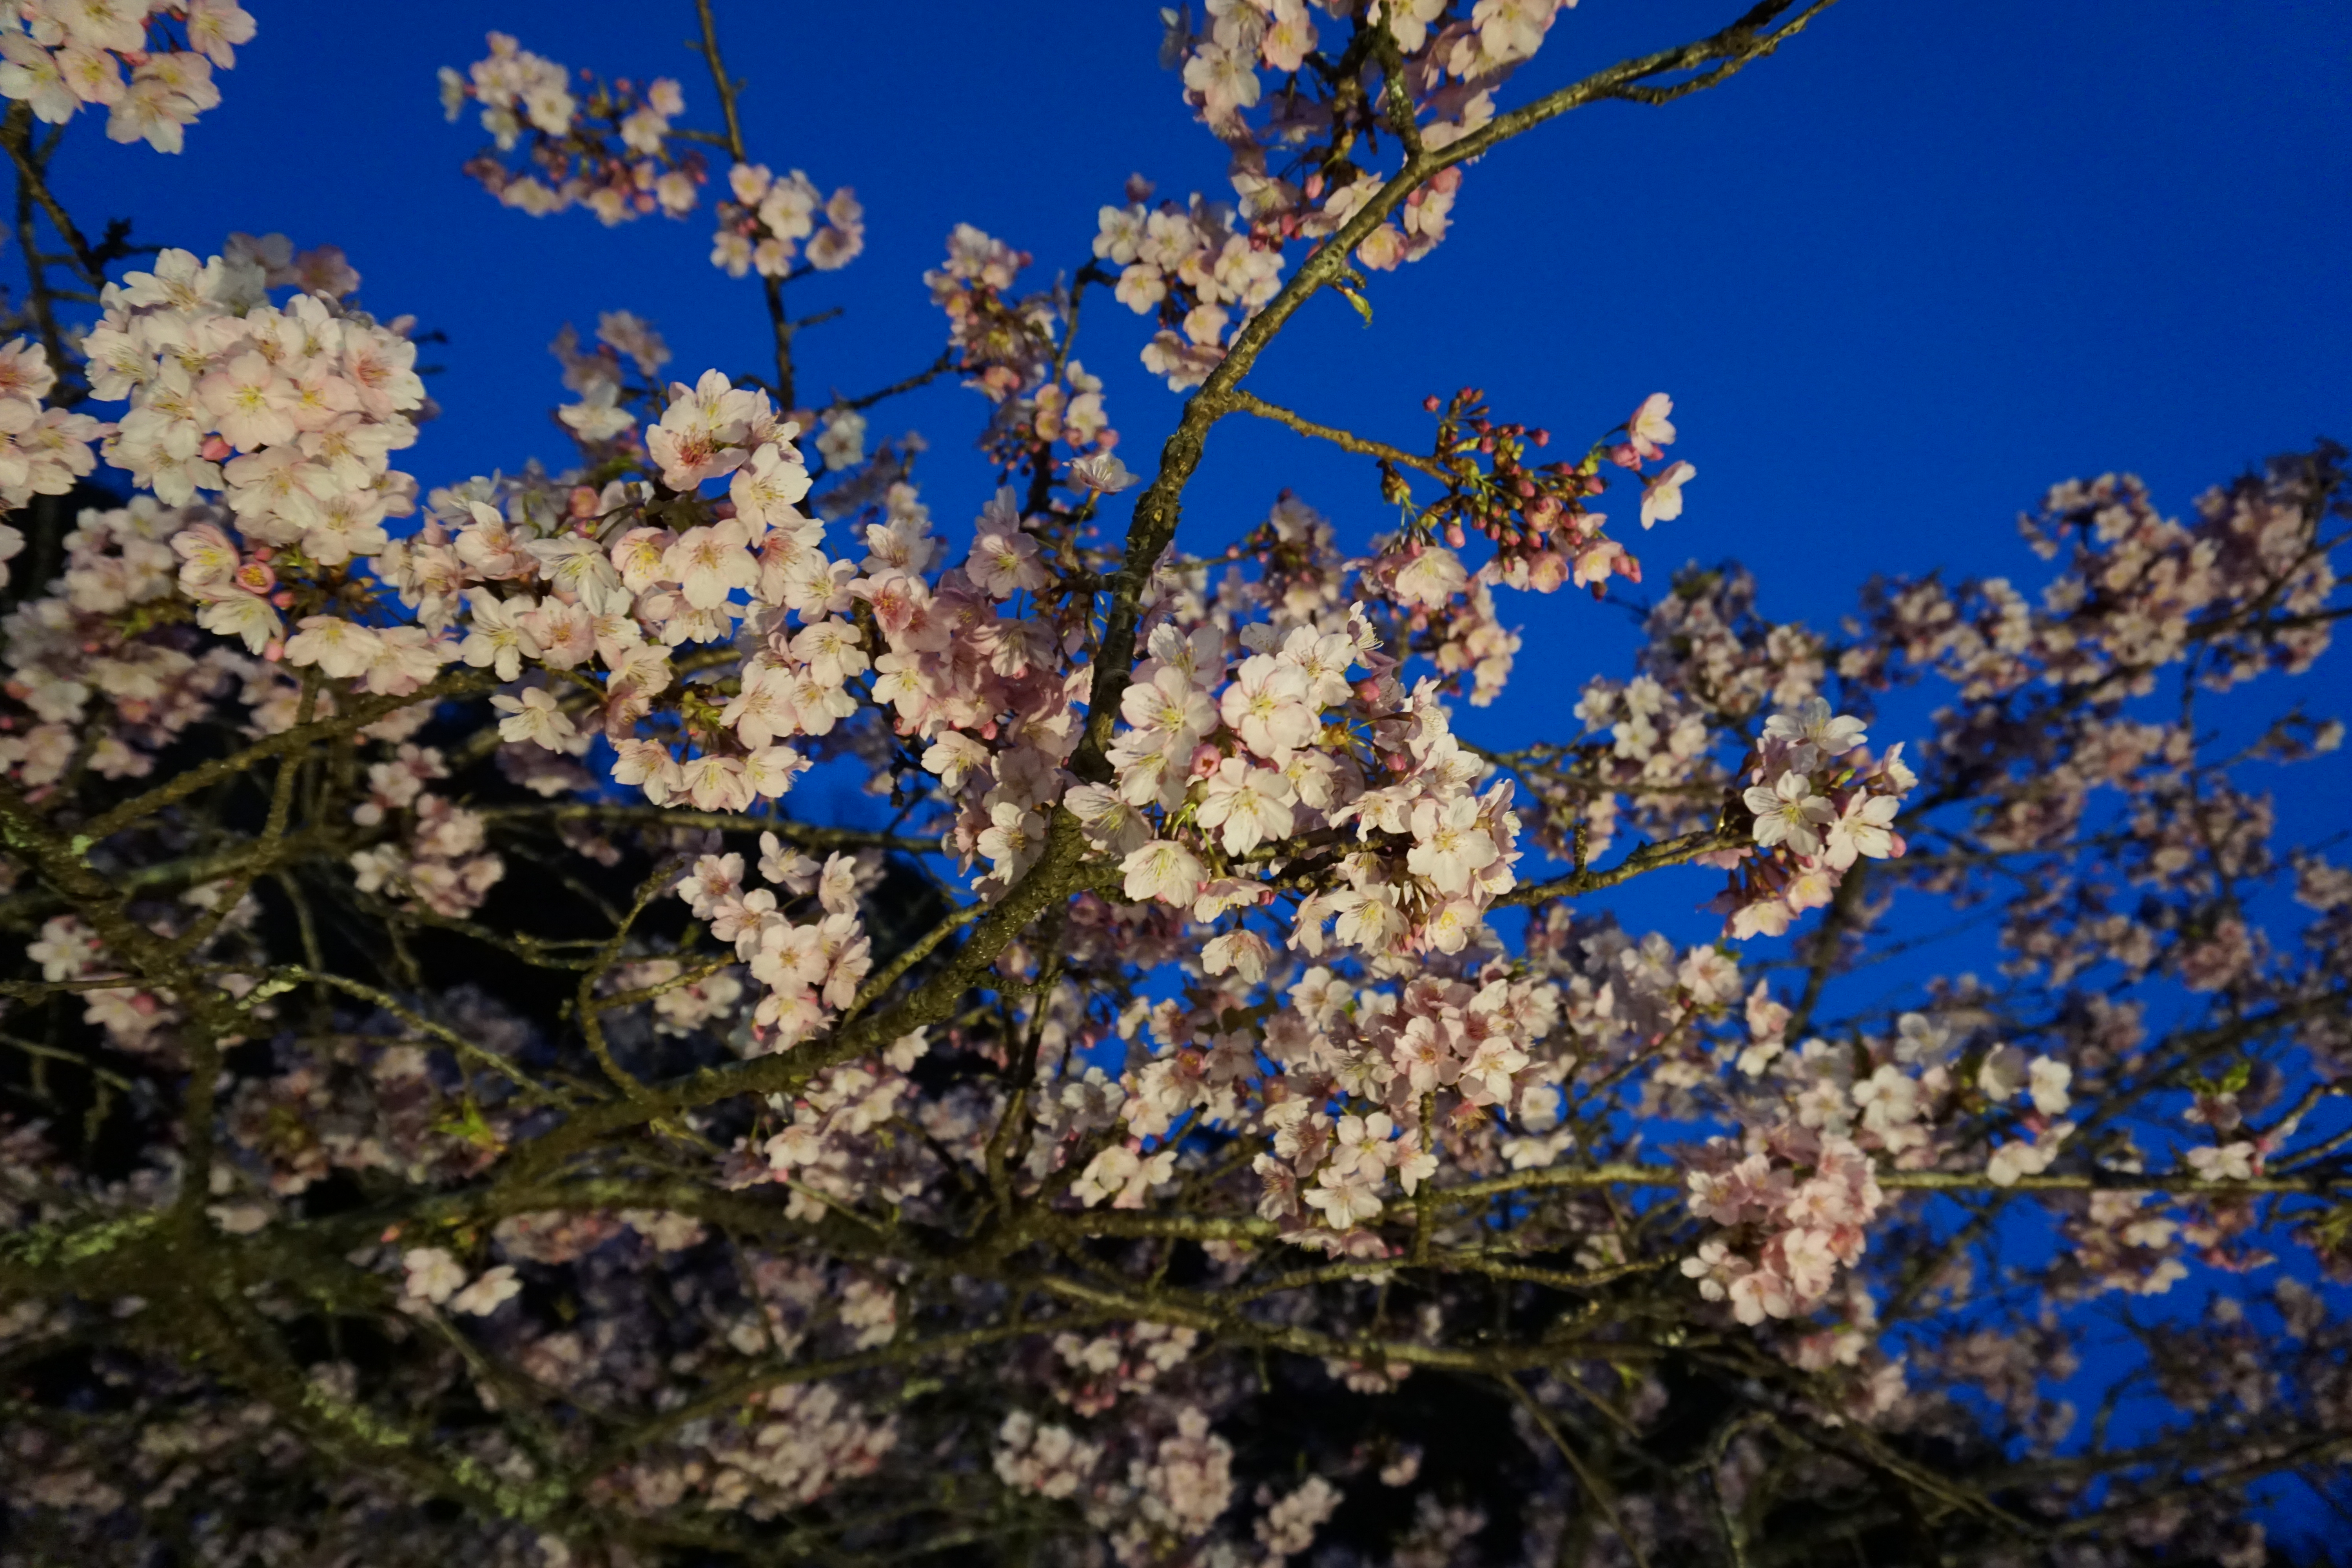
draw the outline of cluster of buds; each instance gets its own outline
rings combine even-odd
[[[1601,488],[1585,470],[1570,462],[1532,463],[1529,454],[1549,445],[1549,431],[1493,419],[1479,388],[1465,387],[1447,401],[1430,394],[1423,406],[1440,419],[1433,455],[1453,475],[1444,494],[1407,519],[1406,537],[1423,540],[1438,535],[1457,550],[1475,532],[1495,542],[1505,558],[1526,562],[1549,552],[1554,560],[1575,552],[1589,535],[1582,499]],[[1399,505],[1411,505],[1411,490],[1392,463],[1382,460],[1382,493]],[[1556,586],[1560,574],[1531,569],[1530,575],[1546,576]]]
[[[1436,540],[1460,550],[1475,532],[1496,545],[1491,578],[1514,587],[1550,593],[1567,582],[1601,593],[1612,574],[1641,581],[1640,561],[1603,532],[1606,515],[1588,510],[1585,500],[1607,489],[1603,460],[1640,472],[1674,437],[1670,397],[1655,393],[1618,429],[1576,461],[1532,462],[1531,453],[1549,445],[1549,432],[1493,418],[1479,388],[1466,386],[1448,400],[1428,395],[1423,407],[1440,417],[1433,464],[1445,474],[1446,491],[1428,505],[1416,507],[1410,485],[1393,459],[1381,460],[1382,494],[1406,511],[1400,547],[1416,558]],[[1641,519],[1644,529],[1681,514],[1681,486],[1696,474],[1694,465],[1677,461],[1645,478]]]

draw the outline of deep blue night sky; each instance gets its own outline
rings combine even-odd
[[[1337,300],[1317,301],[1265,360],[1252,386],[1318,419],[1419,447],[1425,393],[1482,384],[1503,416],[1549,426],[1577,450],[1657,389],[1671,391],[1696,480],[1684,518],[1634,542],[1656,584],[1685,560],[1739,556],[1759,573],[1766,614],[1832,626],[1874,572],[2010,574],[2031,591],[2044,574],[2011,524],[2053,480],[2118,468],[2145,475],[2167,511],[2269,454],[2352,433],[2352,7],[2314,0],[1980,0],[1965,7],[1844,0],[1784,51],[1717,90],[1660,110],[1602,104],[1505,147],[1468,172],[1450,238],[1429,260],[1372,279],[1373,331]],[[428,486],[572,452],[548,412],[562,395],[546,345],[562,324],[625,308],[665,331],[678,375],[761,365],[765,329],[757,288],[709,267],[709,212],[605,230],[583,213],[540,221],[500,208],[457,171],[483,141],[471,121],[443,124],[433,73],[478,58],[488,26],[574,68],[683,81],[691,125],[717,121],[686,0],[247,1],[261,29],[176,160],[75,128],[59,184],[84,224],[121,212],[147,240],[212,253],[233,228],[341,245],[365,277],[362,303],[446,333],[432,390],[445,413],[401,463]],[[1087,260],[1097,211],[1137,171],[1171,194],[1227,197],[1223,155],[1156,65],[1157,0],[1003,0],[835,6],[718,0],[755,158],[859,193],[869,247],[851,268],[793,286],[794,311],[845,310],[801,340],[803,401],[875,389],[926,365],[944,338],[919,279],[962,220],[1035,254],[1037,286]],[[1248,529],[1286,485],[1332,516],[1350,541],[1393,521],[1363,466],[1272,426],[1222,426],[1187,502],[1187,542],[1213,548]],[[1528,635],[1512,695],[1463,726],[1482,741],[1558,736],[1588,674],[1625,674],[1633,621],[1566,594],[1504,603]],[[1736,16],[1743,0],[1584,0],[1504,96],[1507,106],[1624,56],[1706,34]],[[948,381],[876,412],[875,435],[919,427],[932,444],[919,474],[937,519],[961,531],[992,481],[968,447],[985,405]],[[1179,403],[1136,363],[1146,323],[1093,295],[1076,356],[1105,377],[1129,466],[1147,468]],[[2290,836],[2314,839],[2352,826],[2352,763],[2339,754],[2280,783]],[[1632,899],[1627,916],[1703,937],[1704,875]],[[2352,709],[2352,656],[2338,652],[2294,694],[2322,711]]]

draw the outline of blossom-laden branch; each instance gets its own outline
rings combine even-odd
[[[2245,1561],[2263,1481],[2341,1455],[2343,1328],[2327,1284],[2352,1266],[2352,1133],[2342,1095],[2352,874],[2293,848],[2250,773],[2333,751],[2341,727],[2294,713],[2225,752],[2195,722],[2198,693],[2303,672],[2329,643],[2350,487],[2334,447],[2273,462],[2165,519],[2132,480],[2060,487],[2027,527],[2053,584],[1880,582],[1839,638],[1767,618],[1743,569],[1685,570],[1645,609],[1631,669],[1588,679],[1524,744],[1473,745],[1454,726],[1515,675],[1508,595],[1642,581],[1616,483],[1645,531],[1677,520],[1695,476],[1664,393],[1549,461],[1550,432],[1462,391],[1425,397],[1427,455],[1266,401],[1243,384],[1318,293],[1374,314],[1371,280],[1441,244],[1475,157],[1578,107],[1664,103],[1723,81],[1798,37],[1825,4],[1765,3],[1716,34],[1502,106],[1564,7],[1547,0],[1245,0],[1171,21],[1185,100],[1230,149],[1234,201],[1106,205],[1074,275],[1024,293],[1028,254],[966,225],[926,279],[947,342],[929,367],[819,409],[799,407],[785,284],[860,251],[856,199],[756,163],[710,0],[693,8],[720,128],[688,127],[676,79],[577,75],[505,37],[443,89],[492,140],[468,171],[523,212],[688,213],[726,154],[714,264],[762,280],[775,374],[672,382],[655,326],[618,310],[555,341],[579,465],[426,487],[394,465],[428,412],[410,326],[362,310],[342,253],[239,235],[211,257],[78,227],[48,174],[75,103],[178,130],[251,22],[229,5],[21,5],[0,39],[30,334],[0,350],[0,498],[37,523],[0,634],[0,921],[21,939],[0,984],[0,1359],[12,1372],[10,1531],[61,1561],[143,1548],[325,1560],[403,1544],[490,1562],[895,1561],[928,1553],[1276,1563],[1340,1545],[1444,1563],[1507,1525],[1542,1561],[1992,1561],[2079,1538]],[[1185,488],[1235,412],[1368,458],[1393,531],[1360,542],[1287,491],[1255,527],[1175,548]],[[2071,1368],[2093,1307],[2282,1260],[2279,1284],[2147,1335],[2137,1372],[2167,1402],[2158,1436],[2067,1436],[2042,1387]],[[965,536],[931,517],[911,437],[868,443],[867,410],[949,374],[980,395],[993,493]],[[1152,321],[1143,360],[1187,398],[1149,472],[1129,471],[1100,382],[1074,353],[1081,299],[1098,287]],[[1999,926],[2000,980],[1945,976],[1896,1006],[1853,977],[1956,903]],[[1723,888],[1688,932],[1634,934],[1606,906],[1619,888],[1690,886],[1698,867]],[[2310,916],[2289,941],[2252,923],[2273,883]],[[1943,692],[1907,747],[1895,693]],[[2018,1246],[2024,1212],[2064,1245]]]

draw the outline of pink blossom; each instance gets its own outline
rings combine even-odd
[[[515,695],[499,694],[492,699],[493,706],[508,715],[498,726],[502,738],[510,742],[530,742],[548,750],[561,750],[577,733],[570,717],[560,710],[553,696],[542,688],[528,688]]]
[[[745,527],[741,521],[731,519],[714,525],[698,526],[682,534],[664,553],[661,569],[667,576],[680,584],[687,603],[698,608],[711,608],[725,603],[732,591],[755,589],[759,581],[759,569],[749,551]]]
[[[1802,771],[1810,770],[1821,760],[1843,754],[1866,742],[1865,727],[1859,719],[1835,714],[1827,700],[1815,695],[1805,700],[1793,713],[1777,712],[1767,720],[1763,731],[1764,739],[1783,743],[1791,766]]]
[[[1443,893],[1461,893],[1469,887],[1474,875],[1496,863],[1501,854],[1480,815],[1476,801],[1465,795],[1444,802],[1424,798],[1412,808],[1412,829],[1415,842],[1407,858],[1408,867],[1415,875],[1424,877]]]
[[[1850,796],[1827,833],[1825,858],[1831,867],[1842,870],[1851,866],[1857,858],[1886,858],[1894,853],[1895,838],[1889,827],[1900,808],[1900,802],[1892,795],[1856,794]]]
[[[1320,727],[1308,699],[1308,682],[1298,667],[1261,653],[1245,659],[1221,700],[1223,718],[1251,751],[1282,767],[1287,764],[1291,752],[1312,742]]]
[[[1752,831],[1755,843],[1767,847],[1785,843],[1794,853],[1810,856],[1822,852],[1821,827],[1836,820],[1836,814],[1827,799],[1812,795],[1811,781],[1801,773],[1791,772],[1781,774],[1769,788],[1759,785],[1748,788],[1741,797],[1756,817]]]
[[[522,1285],[512,1266],[500,1265],[487,1271],[448,1300],[450,1310],[460,1314],[487,1317],[520,1292]]]
[[[994,598],[1006,599],[1020,592],[1034,592],[1044,587],[1052,579],[1039,555],[1036,541],[1016,528],[1011,531],[991,530],[975,536],[966,567],[976,583]]]
[[[317,664],[324,674],[338,679],[354,679],[363,674],[377,656],[381,645],[377,632],[340,617],[310,615],[298,622],[298,634],[286,643],[286,659],[297,667]]]
[[[1660,521],[1672,521],[1681,516],[1683,509],[1682,487],[1696,477],[1696,465],[1678,460],[1645,483],[1640,513],[1642,524],[1645,531]]]
[[[1662,456],[1662,448],[1675,440],[1676,431],[1669,417],[1673,407],[1672,400],[1665,393],[1654,393],[1644,399],[1627,423],[1628,438],[1639,457],[1652,461]]]
[[[1240,757],[1225,757],[1203,784],[1197,817],[1202,827],[1222,831],[1219,837],[1228,855],[1244,855],[1260,844],[1286,837],[1292,830],[1297,794],[1289,780],[1278,772],[1253,766]]]
[[[1181,907],[1191,902],[1205,874],[1197,858],[1179,843],[1160,838],[1133,850],[1121,862],[1126,897],[1131,900],[1150,899]]]
[[[1090,491],[1104,494],[1116,494],[1141,482],[1140,479],[1130,473],[1114,454],[1103,452],[1072,461],[1069,476],[1075,484]]]

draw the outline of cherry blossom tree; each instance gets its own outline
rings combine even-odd
[[[411,319],[362,310],[352,261],[273,236],[88,237],[49,173],[79,112],[171,153],[256,28],[234,0],[11,0],[0,19],[23,281],[0,353],[1,710],[0,1205],[1,1563],[860,1562],[2262,1564],[2281,1497],[2343,1505],[2351,1435],[2352,870],[2280,838],[2272,772],[2336,748],[2343,726],[2269,694],[2328,648],[2352,488],[2339,447],[2290,454],[2168,510],[2128,477],[2058,484],[2022,524],[2047,581],[1879,579],[1837,630],[1780,621],[1737,563],[1645,579],[1637,547],[1706,498],[1664,392],[1615,409],[1498,410],[1477,390],[1402,389],[1386,436],[1336,427],[1245,384],[1301,312],[1373,305],[1441,242],[1482,153],[1591,105],[1667,106],[1801,44],[1829,0],[1765,0],[1717,33],[1539,91],[1520,79],[1566,12],[1559,0],[1221,0],[1165,15],[1182,103],[1229,151],[1231,190],[1157,202],[1147,184],[1074,198],[1060,271],[967,224],[925,279],[945,346],[861,397],[805,401],[797,301],[864,248],[860,197],[747,142],[711,0],[695,0],[699,75],[595,77],[498,34],[441,96],[486,141],[465,172],[522,214],[713,221],[711,288],[759,289],[761,371],[674,379],[656,325],[616,311],[557,344],[573,468],[419,481],[427,400]],[[1455,732],[1513,674],[1513,598],[1576,588],[1640,616],[1643,646],[1503,748]],[[1337,523],[1287,491],[1241,531],[1181,515],[1188,483],[1234,417],[1269,420],[1363,462]],[[940,377],[969,386],[992,498],[967,529],[928,510],[912,437],[879,437],[873,411]],[[1075,350],[1083,300],[1089,331],[1168,384],[1157,458],[1138,462]],[[1999,932],[1990,974],[1866,973],[1958,911]],[[1622,927],[1606,895],[1640,878],[1704,908],[1674,931]]]

